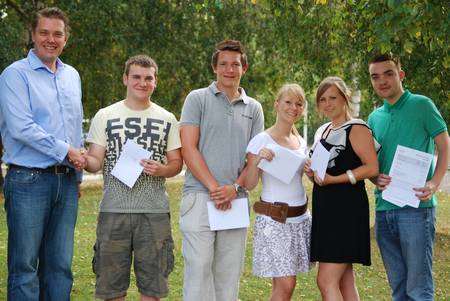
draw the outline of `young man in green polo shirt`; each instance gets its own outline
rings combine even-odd
[[[376,198],[376,237],[385,267],[392,292],[392,300],[433,300],[434,290],[432,271],[432,257],[435,232],[434,228],[436,199],[434,194],[438,188],[446,172],[449,153],[449,139],[446,123],[432,101],[427,97],[415,94],[403,89],[402,82],[405,76],[398,59],[390,54],[383,54],[374,57],[369,63],[369,71],[372,85],[377,95],[384,99],[384,104],[372,112],[369,117],[368,124],[372,128],[375,138],[381,145],[381,149],[378,155],[380,171],[380,175],[373,182],[378,186],[375,192]],[[408,207],[399,207],[383,199],[381,193],[389,184],[392,179],[388,176],[396,149],[398,144],[431,154],[435,153],[436,145],[438,156],[436,167],[432,164],[427,177],[427,181],[424,187],[415,188],[416,196],[421,200],[419,208]]]

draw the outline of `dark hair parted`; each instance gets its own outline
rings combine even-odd
[[[131,65],[136,65],[145,68],[152,68],[152,66],[155,70],[155,76],[157,76],[158,72],[158,67],[155,61],[150,57],[146,55],[141,54],[139,55],[133,56],[128,59],[125,64],[124,74],[128,76]]]
[[[400,58],[392,53],[390,52],[386,53],[378,53],[372,56],[370,60],[369,61],[369,65],[375,63],[390,61],[394,62],[394,63],[399,70],[401,69],[401,65]]]
[[[40,10],[35,13],[33,19],[31,23],[31,28],[33,32],[36,30],[38,23],[39,19],[42,18],[49,18],[58,19],[63,21],[64,25],[65,34],[68,35],[70,32],[69,18],[67,16],[62,10],[56,7],[49,7]]]
[[[237,52],[241,54],[241,62],[242,66],[247,66],[248,62],[247,60],[247,56],[245,52],[245,50],[241,42],[237,40],[225,40],[216,44],[214,53],[213,53],[211,61],[212,66],[215,68],[217,65],[219,53],[222,51],[233,51]]]

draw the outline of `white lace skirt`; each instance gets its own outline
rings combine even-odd
[[[308,217],[298,223],[280,223],[268,218],[261,216],[256,216],[253,235],[253,274],[260,277],[273,277],[294,276],[301,272],[307,272],[315,265],[310,260],[310,243],[311,221],[311,216],[308,211]]]

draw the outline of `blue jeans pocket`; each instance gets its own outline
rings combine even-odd
[[[41,173],[34,171],[22,169],[12,169],[14,170],[9,170],[7,174],[7,181],[10,181],[14,183],[21,184],[31,184],[35,183],[38,179]]]

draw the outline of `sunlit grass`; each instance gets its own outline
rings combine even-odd
[[[92,249],[95,239],[95,232],[99,201],[101,197],[101,187],[97,186],[83,187],[83,194],[79,204],[79,213],[75,236],[75,250],[73,270],[75,280],[71,299],[81,301],[94,299],[94,292],[95,278],[91,268]],[[436,300],[450,300],[450,235],[450,194],[439,192],[439,204],[437,214],[437,230],[434,261],[434,273],[436,284]],[[372,234],[372,267],[356,266],[357,282],[361,300],[390,300],[388,285],[378,249]],[[170,198],[173,236],[175,241],[176,265],[174,270],[170,276],[170,294],[168,300],[182,300],[183,262],[181,251],[181,234],[178,227],[179,216],[178,211],[182,185],[181,181],[172,181],[167,184]],[[267,300],[270,294],[271,286],[270,280],[254,277],[251,273],[252,239],[252,230],[250,227],[246,252],[245,269],[241,279],[240,294],[239,298],[243,301]],[[316,269],[305,275],[299,275],[293,300],[320,300],[320,295],[315,283]],[[7,233],[4,210],[0,210],[0,263],[2,267],[0,271],[0,300],[6,300],[6,255]],[[128,300],[138,300],[138,294],[133,276],[128,294]],[[251,201],[258,199],[259,189],[251,193]],[[373,198],[371,192],[371,224],[373,228]],[[308,194],[312,188],[307,184]],[[253,224],[254,216],[253,212],[251,216]],[[371,185],[367,191],[371,191]]]

